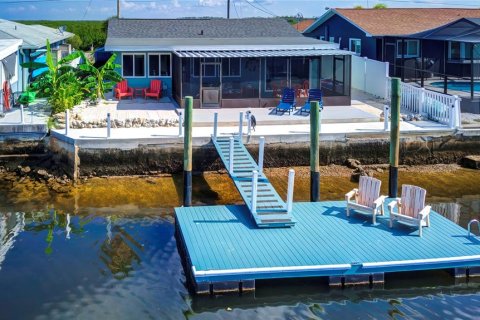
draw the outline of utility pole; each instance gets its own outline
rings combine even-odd
[[[227,0],[227,19],[230,19],[230,0]]]
[[[117,19],[121,18],[120,17],[120,0],[117,0]]]

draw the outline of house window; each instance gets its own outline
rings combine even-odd
[[[171,75],[171,71],[170,54],[149,54],[148,57],[149,63],[148,68],[149,72],[148,73],[149,77],[157,77],[161,76],[170,77]]]
[[[361,40],[359,39],[354,39],[350,38],[349,41],[349,50],[356,53],[356,54],[360,55],[361,53]]]
[[[419,41],[417,40],[404,40],[403,43],[404,43],[402,47],[402,40],[397,40],[397,58],[402,58],[402,54],[405,53],[404,56],[406,58],[418,57],[419,55]]]
[[[122,59],[122,73],[123,77],[145,77],[145,54],[123,54]]]
[[[206,63],[210,62],[214,63],[215,62],[219,62],[217,58],[204,58],[200,59],[191,59],[191,68],[193,76],[194,77],[199,77],[200,73],[200,66],[201,62],[205,62]],[[202,77],[216,77],[219,73],[219,66],[215,64],[206,64],[203,68],[203,73]]]
[[[240,66],[241,62],[241,58],[223,58],[222,61],[222,76],[227,77],[240,77],[241,75]]]
[[[471,46],[472,44],[460,42],[456,42],[453,41],[449,42],[448,55],[449,60],[466,60],[471,59]],[[474,49],[474,59],[480,59],[480,51],[477,47],[477,49]]]
[[[335,37],[333,36],[334,37],[329,37],[329,42],[335,42]]]
[[[325,38],[324,36],[319,36],[318,39],[323,41]]]

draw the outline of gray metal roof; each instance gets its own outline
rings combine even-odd
[[[47,38],[52,44],[72,37],[74,34],[67,32],[61,32],[57,29],[47,27],[38,25],[27,25],[7,20],[0,19],[0,38],[11,38],[22,39],[23,41],[21,48],[28,49],[38,49],[46,46]]]
[[[191,38],[205,39],[208,38],[256,38],[260,37],[264,38],[279,37],[304,37],[285,20],[281,18],[261,18],[227,19],[214,18],[208,19],[120,19],[114,18],[109,20],[108,27],[108,38],[182,38],[186,39]]]
[[[473,43],[480,43],[480,18],[463,18],[437,28],[429,30],[409,36],[409,37],[417,39],[439,40],[444,41],[453,41]]]
[[[0,38],[0,60],[10,55],[11,54],[16,52],[21,44],[22,44],[22,40],[18,39],[4,39]]]
[[[212,51],[205,50],[189,51],[173,51],[178,56],[184,58],[236,58],[240,57],[244,58],[257,57],[305,57],[312,56],[335,55],[349,55],[353,54],[352,52],[343,50],[333,49],[286,49],[284,50],[281,49],[277,50],[234,50]]]
[[[240,50],[247,49],[251,50],[255,49],[259,50],[280,49],[338,49],[339,45],[335,43],[322,41],[312,38],[302,36],[300,37],[286,37],[256,38],[231,38],[227,39],[209,38],[204,39],[192,38],[188,39],[178,38],[157,39],[141,38],[107,38],[105,46],[105,51],[115,51],[130,52],[135,51],[139,52],[144,51],[177,51],[200,50]]]

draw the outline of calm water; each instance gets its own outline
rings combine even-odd
[[[290,281],[285,283],[261,282],[255,294],[240,296],[195,297],[189,294],[175,240],[172,215],[173,207],[181,203],[182,186],[180,176],[142,179],[94,179],[66,195],[51,194],[43,186],[28,182],[15,184],[0,183],[0,319],[184,319],[363,319],[367,318],[424,319],[478,319],[480,312],[480,284],[455,285],[454,280],[442,272],[401,276],[388,279],[384,289],[361,289],[329,290],[320,280]],[[452,220],[465,226],[471,218],[480,215],[480,172],[461,169],[453,172],[439,173],[422,173],[400,172],[401,182],[415,183],[427,188],[429,196],[428,201]],[[194,177],[194,199],[197,205],[208,204],[240,203],[241,199],[226,175],[212,174]],[[322,199],[339,199],[355,185],[345,177],[322,177]],[[307,200],[308,194],[307,171],[297,173],[295,193],[297,200]],[[286,184],[285,177],[287,169],[279,169],[268,174],[281,194],[285,194]],[[386,172],[380,175],[386,189]]]

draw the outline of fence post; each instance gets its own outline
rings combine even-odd
[[[422,87],[420,91],[419,103],[418,112],[418,113],[422,115],[424,114],[424,110],[425,96],[426,89]]]
[[[459,96],[455,95],[454,94],[455,100],[455,119],[456,119],[455,123],[455,127],[457,128],[461,128],[461,109],[460,104],[462,99]]]
[[[249,111],[247,111],[247,135],[250,136],[251,134],[251,112]]]
[[[217,140],[218,120],[218,114],[216,111],[214,114],[214,126],[213,137],[213,141],[216,141]]]
[[[20,105],[20,114],[21,124],[24,124],[24,109],[23,105]]]
[[[261,174],[263,171],[264,153],[265,138],[262,136],[259,141],[259,151],[258,166],[259,170],[258,170]]]
[[[251,212],[254,214],[256,214],[257,208],[256,209],[257,203],[257,189],[258,177],[258,173],[255,169],[252,173],[252,186],[251,205]]]
[[[384,131],[388,131],[389,129],[389,109],[390,109],[388,105],[384,105]]]
[[[367,92],[367,77],[368,79],[367,74],[367,62],[368,58],[366,57],[364,57],[364,77],[363,81],[364,85],[364,92]]]
[[[179,112],[179,121],[178,119],[179,127],[179,137],[182,137],[183,135],[183,117],[182,112]]]
[[[287,198],[287,213],[291,214],[293,205],[293,200],[294,186],[294,182],[295,172],[292,168],[291,170],[290,168],[288,178]]]
[[[69,112],[68,108],[65,112],[65,135],[68,136],[69,132]]]
[[[243,131],[243,112],[240,112],[239,117],[239,135],[240,141],[242,141]]]
[[[234,138],[232,137],[230,137],[229,144],[229,172],[232,176],[233,175],[234,165]]]
[[[107,138],[110,138],[111,134],[111,117],[110,113],[107,113]]]

